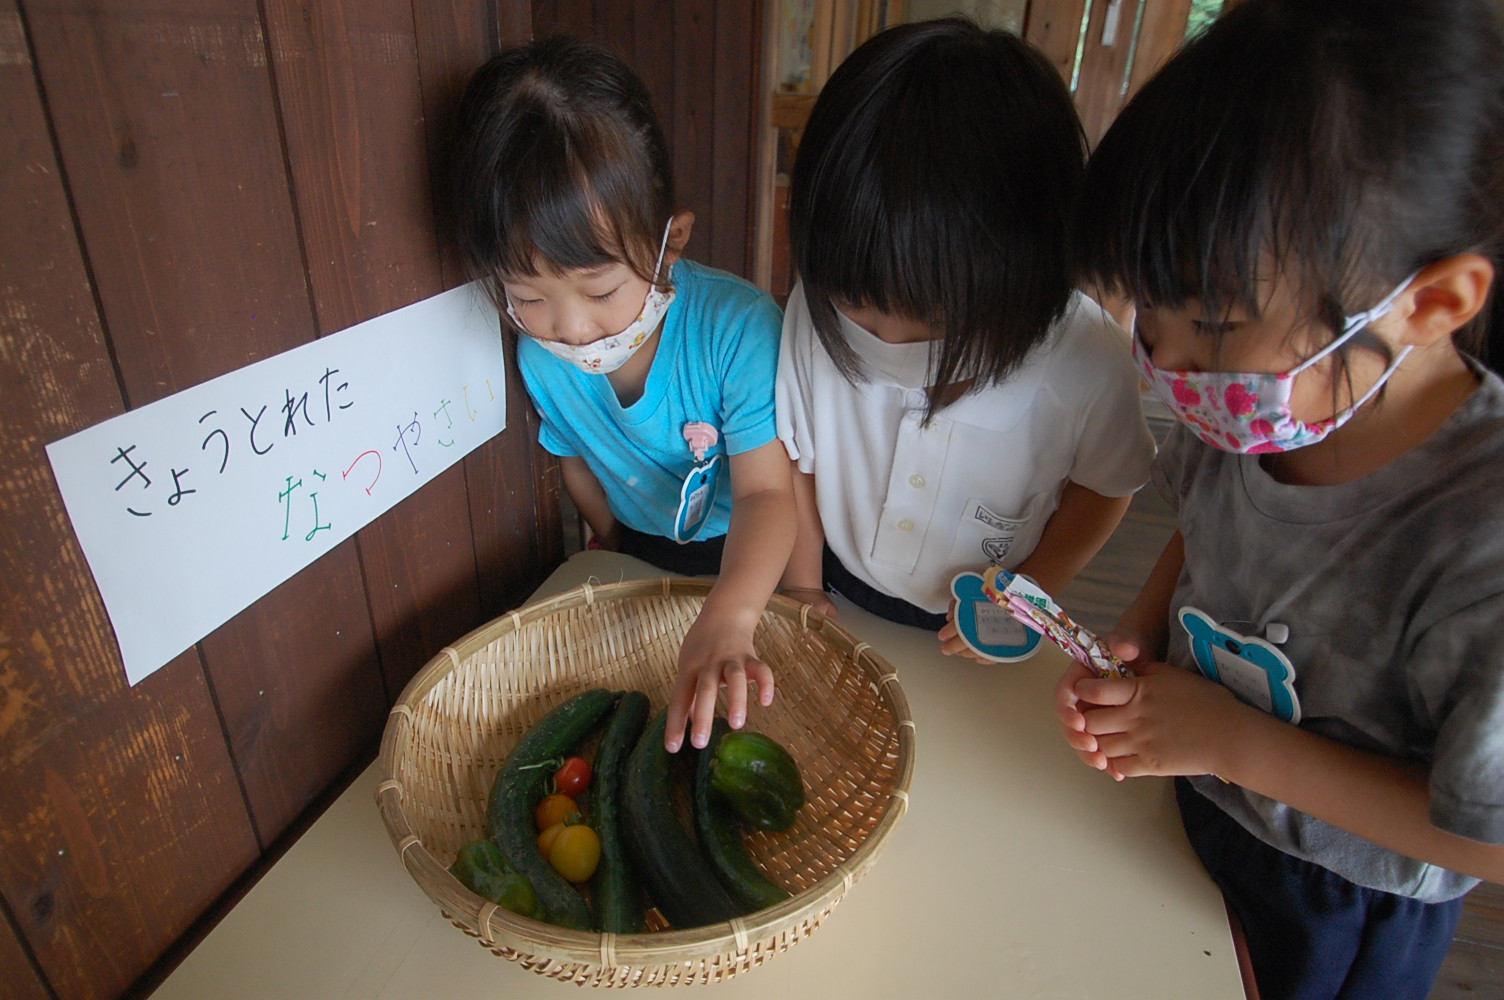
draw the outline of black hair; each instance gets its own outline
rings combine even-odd
[[[600,45],[562,35],[526,44],[495,54],[473,74],[460,105],[450,160],[450,212],[456,241],[469,275],[480,280],[498,307],[505,305],[500,276],[534,277],[543,266],[557,273],[621,262],[650,283],[666,223],[676,210],[671,161],[647,88],[619,57]]]
[[[1124,292],[1140,304],[1175,307],[1196,299],[1207,313],[1224,315],[1235,307],[1260,316],[1259,279],[1292,280],[1305,322],[1340,332],[1344,317],[1371,307],[1396,285],[1426,265],[1462,253],[1479,252],[1499,265],[1504,219],[1504,46],[1491,0],[1246,0],[1181,51],[1129,102],[1091,157],[1072,249],[1079,276]],[[1488,309],[1455,336],[1458,347],[1497,365],[1504,357],[1486,349]]]
[[[945,337],[931,342],[930,381],[939,388],[973,377],[973,390],[1003,380],[1042,339],[1069,305],[1072,287],[1065,256],[1066,225],[1083,170],[1086,144],[1067,88],[1050,61],[1016,35],[983,29],[960,17],[886,28],[859,47],[834,71],[815,102],[798,148],[790,189],[790,243],[814,327],[837,368],[852,382],[865,379],[859,360],[841,336],[834,299],[939,325]],[[930,400],[929,416],[937,409],[938,391]]]

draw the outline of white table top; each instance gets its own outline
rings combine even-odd
[[[1053,648],[1021,664],[986,666],[940,654],[933,634],[892,624],[840,602],[842,625],[896,666],[916,724],[916,758],[910,805],[879,860],[810,939],[725,983],[698,987],[719,997],[843,998],[988,997],[1240,1000],[1244,995],[1223,903],[1185,841],[1167,781],[1146,778],[1120,784],[1080,764],[1056,731],[1049,695],[1067,660]],[[448,922],[404,870],[373,801],[378,773],[373,764],[309,829],[153,994],[155,1000],[444,1000],[475,997],[561,998],[574,989],[496,956]],[[602,582],[656,575],[650,566],[613,553],[585,552],[566,561],[534,595],[552,594],[593,578]]]

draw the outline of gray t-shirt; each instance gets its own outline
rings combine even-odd
[[[1294,668],[1301,727],[1364,750],[1430,765],[1431,821],[1440,829],[1478,841],[1504,844],[1504,384],[1492,373],[1481,373],[1482,385],[1427,441],[1358,481],[1336,486],[1288,486],[1271,479],[1255,457],[1215,451],[1178,427],[1157,459],[1153,480],[1178,513],[1187,555],[1171,606],[1169,662],[1195,670],[1187,634],[1175,618],[1180,607],[1192,605],[1229,630],[1246,636],[1278,638],[1285,625],[1289,638],[1278,646]],[[1246,789],[1203,775],[1191,783],[1259,839],[1289,854],[1320,864],[1355,883],[1432,902],[1460,896],[1478,880],[1397,854]]]

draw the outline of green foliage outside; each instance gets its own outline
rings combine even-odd
[[[1223,0],[1193,0],[1186,27],[1186,39],[1194,38],[1214,21],[1221,13],[1223,6]]]

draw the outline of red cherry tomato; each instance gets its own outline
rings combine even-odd
[[[576,798],[589,786],[592,775],[591,766],[585,758],[576,756],[567,759],[554,775],[555,784],[558,792]]]

